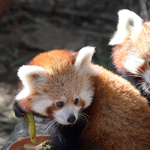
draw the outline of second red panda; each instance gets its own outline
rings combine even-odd
[[[128,150],[132,149],[137,150],[149,150],[150,144],[150,110],[147,103],[147,100],[141,96],[139,91],[134,88],[129,82],[102,67],[95,65],[91,62],[92,57],[95,51],[93,47],[84,47],[79,52],[75,52],[66,50],[55,50],[44,53],[42,53],[34,58],[30,63],[21,67],[18,72],[18,75],[21,81],[21,89],[15,99],[16,102],[14,106],[14,110],[18,116],[22,113],[26,112],[30,112],[37,115],[51,118],[52,119],[63,126],[60,128],[56,128],[52,133],[51,141],[55,135],[59,138],[52,143],[52,150],[72,150],[76,149],[85,150]],[[82,120],[85,116],[84,114],[88,115],[90,121],[86,124],[79,122],[82,117]],[[76,145],[78,142],[82,144],[77,147]],[[60,148],[56,148],[58,144]]]
[[[117,27],[117,30],[108,44],[114,46],[113,49],[112,53],[113,63],[118,71],[135,86],[140,90],[142,95],[145,96],[150,102],[150,22],[144,22],[138,15],[131,11],[124,9],[126,10],[120,10],[118,13],[119,19]]]

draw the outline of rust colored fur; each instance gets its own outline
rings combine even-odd
[[[147,100],[140,95],[139,91],[134,88],[131,84],[122,78],[105,69],[100,67],[101,72],[98,77],[94,77],[95,85],[95,94],[93,100],[92,105],[88,107],[85,111],[90,118],[90,121],[86,129],[81,138],[83,145],[80,150],[86,149],[91,150],[150,150],[150,110],[147,103]]]

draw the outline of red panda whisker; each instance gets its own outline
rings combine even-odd
[[[136,73],[136,77],[142,77],[141,73],[144,73],[138,70]],[[135,76],[135,75],[134,74],[134,76]]]
[[[47,128],[44,134],[45,134],[49,133],[47,132],[52,128],[50,127],[57,123],[56,121],[52,120],[53,121],[49,121],[51,122],[49,123]]]
[[[85,115],[81,113],[80,115],[82,119],[84,119],[88,122],[89,122],[89,118]]]
[[[136,86],[138,86],[138,90],[144,90],[143,86],[139,85]],[[145,91],[144,93],[146,93]]]
[[[137,82],[136,85],[137,87],[137,85],[141,85],[145,82],[142,80],[141,82],[141,80]]]
[[[142,75],[138,74],[136,76],[132,74],[129,74],[131,75],[127,75],[134,78],[139,77],[140,77],[141,79]]]
[[[86,122],[84,120],[80,118],[79,120],[78,118],[78,123],[81,124],[86,124]]]
[[[137,73],[139,74],[144,73],[144,70],[140,69],[139,68]]]
[[[78,120],[78,121],[83,122],[81,123],[85,124],[85,119],[83,119],[83,118],[80,114]]]
[[[148,92],[148,88],[146,88],[145,90],[146,94]]]
[[[88,124],[88,122],[84,119],[82,119],[84,118],[80,116],[80,118],[78,120],[78,125],[79,123],[82,127],[84,124],[85,129],[83,130],[85,130]]]
[[[55,122],[55,126],[59,127],[59,126],[63,127],[63,125],[57,122]]]
[[[149,90],[148,91],[149,87],[148,86],[144,86],[147,88],[144,90],[148,92]]]
[[[148,98],[150,94],[146,92],[142,92],[144,93],[146,98]]]
[[[88,117],[89,116],[84,113],[80,113],[79,116],[81,119],[82,120],[87,122],[85,123],[89,123],[90,122],[90,118]]]
[[[135,85],[138,86],[138,90],[142,90],[144,88],[139,84]]]
[[[84,124],[86,124],[86,122],[87,122],[85,118],[82,117],[84,116],[79,115],[78,121]]]
[[[138,71],[143,72],[145,71],[140,68],[138,68]]]
[[[88,120],[88,122],[90,122],[90,118],[87,114],[82,112],[82,113]]]

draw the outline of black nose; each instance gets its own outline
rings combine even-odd
[[[68,119],[66,120],[70,123],[74,123],[76,119],[74,115],[70,115]]]

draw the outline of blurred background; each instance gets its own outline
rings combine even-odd
[[[0,0],[0,149],[1,149],[9,137],[14,127],[18,120],[14,115],[12,109],[14,96],[17,94],[17,81],[18,83],[17,72],[18,68],[24,64],[28,63],[33,57],[39,53],[53,49],[67,49],[78,50],[85,46],[91,45],[96,47],[96,52],[94,56],[93,61],[114,72],[116,72],[112,65],[111,56],[111,49],[108,45],[109,40],[116,29],[118,19],[117,12],[121,9],[129,9],[135,12],[146,21],[148,21],[150,17],[150,0],[118,0],[120,1],[112,0]]]

